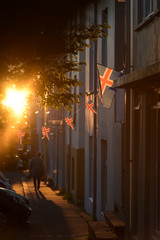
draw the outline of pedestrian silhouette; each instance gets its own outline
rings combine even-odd
[[[39,151],[36,156],[37,157],[35,157],[31,159],[30,168],[30,173],[33,178],[34,188],[35,186],[35,191],[39,190],[40,186],[40,183],[41,179],[44,175],[44,165],[43,161],[41,157],[41,153]]]

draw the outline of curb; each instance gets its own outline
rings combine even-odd
[[[32,197],[32,196],[29,189],[27,181],[24,179],[22,179],[22,186],[24,194],[24,195],[26,198],[31,199]]]

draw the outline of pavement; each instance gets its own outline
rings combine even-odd
[[[88,239],[88,226],[87,222],[91,221],[91,217],[78,207],[73,204],[69,202],[61,196],[57,195],[57,190],[47,186],[45,182],[41,182],[40,192],[34,190],[33,182],[32,179],[26,178],[24,173],[18,172],[16,173],[10,173],[6,176],[9,177],[12,183],[13,189],[18,193],[27,197],[30,201],[32,212],[30,219],[30,224],[23,226],[11,226],[8,231],[4,232],[3,240],[8,240],[12,239],[17,240],[22,239],[33,240],[40,239],[47,240],[45,239],[66,240],[77,240]]]

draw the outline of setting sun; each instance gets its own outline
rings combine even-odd
[[[8,88],[6,91],[6,97],[3,102],[3,106],[4,105],[12,109],[17,116],[18,116],[22,115],[25,109],[26,105],[26,99],[29,94],[29,91],[25,89],[18,90],[14,88]]]

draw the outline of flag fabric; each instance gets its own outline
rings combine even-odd
[[[103,106],[104,108],[108,108],[108,110],[111,106],[113,101],[114,95],[115,97],[115,93],[117,90],[116,89],[107,87],[104,94],[103,95]]]
[[[121,72],[117,72],[112,69],[109,68],[105,66],[98,64],[97,65],[99,81],[99,97],[103,105],[103,107],[108,108],[110,108],[116,91],[117,90],[112,87],[114,82],[114,81],[123,75]]]
[[[99,78],[101,90],[102,92],[102,97],[105,91],[106,87],[112,87],[114,80],[115,80],[123,75],[122,74],[122,73],[114,71],[113,69],[109,68],[99,64],[97,64]]]
[[[48,132],[50,132],[50,128],[46,128],[45,126],[43,127],[42,128],[42,133],[46,138],[47,136],[48,141],[49,139]]]
[[[24,137],[25,133],[22,133],[20,129],[18,132],[19,133],[17,133],[20,144],[22,144],[22,137]]]
[[[95,110],[93,108],[94,103],[92,101],[89,105],[89,103],[86,103],[86,107],[94,113],[97,114]]]
[[[97,69],[98,73],[99,87],[98,95],[100,100],[101,100],[102,104],[103,104],[102,92],[100,79],[99,74],[98,67]]]
[[[74,130],[74,128],[72,124],[70,123],[73,122],[73,118],[70,118],[70,120],[67,116],[65,119],[65,120],[68,125]]]

